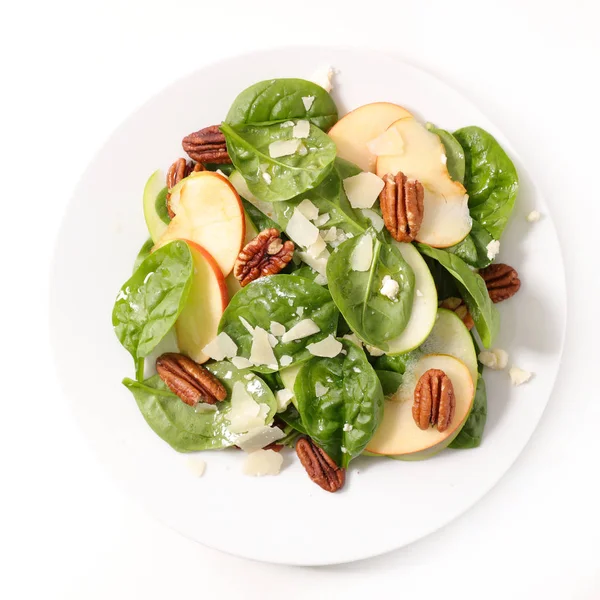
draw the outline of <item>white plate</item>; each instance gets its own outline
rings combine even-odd
[[[549,398],[559,366],[566,315],[565,285],[561,254],[549,210],[508,141],[479,110],[458,93],[431,76],[388,55],[357,49],[294,48],[245,55],[199,70],[156,95],[117,129],[86,171],[68,208],[56,252],[51,298],[52,333],[58,370],[65,390],[85,434],[115,478],[161,520],[197,542],[240,556],[278,563],[309,565],[339,563],[369,557],[400,547],[429,534],[460,515],[490,490],[516,459],[535,428]],[[143,218],[141,196],[145,180],[156,167],[166,169],[182,153],[180,141],[189,132],[221,121],[238,92],[254,82],[273,77],[308,77],[323,64],[337,67],[334,95],[341,113],[365,103],[385,100],[400,103],[420,117],[450,130],[474,123],[493,133],[516,163],[522,185],[513,217],[503,238],[500,259],[518,268],[523,285],[517,297],[498,306],[502,315],[502,329],[496,345],[509,351],[511,363],[536,373],[530,383],[513,389],[505,372],[487,372],[489,414],[483,444],[478,450],[446,451],[431,460],[413,463],[362,457],[353,462],[344,492],[329,495],[310,482],[292,453],[288,453],[280,476],[252,479],[241,474],[242,453],[235,451],[201,453],[207,464],[205,476],[197,480],[186,467],[186,457],[175,452],[149,429],[120,379],[134,374],[131,358],[119,344],[111,328],[111,309],[120,284],[129,277],[133,260],[148,235]],[[524,217],[535,207],[545,216],[538,224],[529,224]]]

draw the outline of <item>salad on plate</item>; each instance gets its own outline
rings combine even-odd
[[[340,118],[327,81],[320,85],[304,79],[273,79],[257,83],[238,94],[221,124],[205,127],[182,138],[187,158],[178,158],[165,173],[153,172],[143,191],[143,211],[149,234],[135,262],[132,276],[120,287],[111,318],[119,341],[133,358],[135,377],[124,379],[149,427],[178,453],[234,448],[244,451],[232,454],[247,475],[279,474],[286,448],[294,449],[309,478],[329,493],[343,488],[351,461],[359,455],[406,460],[428,459],[446,448],[467,449],[481,445],[488,411],[483,368],[504,369],[509,364],[506,351],[492,347],[501,323],[496,304],[513,296],[521,286],[516,269],[494,261],[517,195],[518,177],[513,163],[491,134],[471,124],[452,132],[440,128],[443,124],[421,123],[409,110],[392,102],[377,102],[361,106]],[[526,382],[533,374],[513,366],[508,373],[514,385]],[[195,461],[198,475],[204,471],[204,455]]]

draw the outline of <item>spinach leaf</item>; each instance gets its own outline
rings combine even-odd
[[[228,152],[236,169],[240,171],[250,190],[259,200],[273,202],[288,200],[317,186],[326,176],[332,168],[336,153],[335,145],[329,137],[314,125],[310,125],[310,131],[308,137],[301,140],[298,150],[290,155],[274,158],[270,157],[270,145],[275,142],[293,140],[293,127],[279,123],[261,126],[252,124],[232,126],[225,123],[220,127],[226,138]]]
[[[400,375],[404,374],[408,363],[411,359],[411,352],[398,355],[384,355],[372,359],[372,364],[377,371],[383,370],[384,371],[392,371]]]
[[[423,256],[424,259],[433,277],[439,302],[451,297],[458,297],[461,295],[456,282],[452,275],[437,261],[427,256]]]
[[[250,202],[242,197],[242,202],[244,209],[250,220],[258,232],[259,232],[272,228],[280,229],[280,226],[274,221],[266,215]]]
[[[478,379],[476,389],[473,407],[465,424],[457,436],[448,447],[458,449],[465,449],[478,447],[482,439],[487,417],[487,398],[485,382],[481,374]]]
[[[373,230],[368,230],[364,234],[347,240],[338,246],[331,255],[327,264],[327,277],[331,294],[340,311],[354,332],[364,341],[369,344],[385,350],[387,346],[387,341],[399,335],[405,327],[411,315],[414,289],[414,273],[395,246],[384,244],[375,236]],[[351,268],[353,251],[368,238],[372,240],[372,257],[369,269],[365,271],[356,271]],[[387,275],[396,281],[400,287],[397,297],[393,300],[381,294],[382,280]]]
[[[143,261],[149,256],[154,245],[152,238],[148,238],[141,248],[134,262],[133,270],[134,274],[140,266]]]
[[[381,384],[383,393],[386,398],[396,393],[402,382],[402,376],[399,372],[384,370],[375,370],[377,376]]]
[[[192,255],[186,243],[180,240],[176,240],[158,249],[146,258],[131,277],[121,288],[114,305],[112,316],[112,323],[118,339],[133,357],[140,375],[140,361],[151,352],[173,326],[184,305],[190,290],[193,267]]]
[[[465,153],[462,147],[456,138],[452,134],[445,130],[438,128],[431,123],[427,123],[426,128],[438,136],[444,147],[447,159],[446,165],[451,178],[456,181],[464,184],[465,170]]]
[[[518,189],[518,176],[513,163],[492,135],[478,127],[471,126],[457,130],[454,135],[465,151],[466,169],[465,186],[469,195],[469,204],[471,215],[480,222],[495,239],[499,240],[513,209]]]
[[[230,109],[225,120],[229,125],[239,125],[249,123],[263,123],[275,121],[285,121],[291,119],[307,119],[320,129],[327,130],[337,122],[338,116],[337,108],[331,96],[320,86],[312,82],[301,79],[284,78],[280,79],[266,80],[255,84],[246,89],[237,96]]]
[[[475,325],[483,343],[486,348],[490,347],[499,329],[499,314],[490,298],[484,281],[481,276],[471,270],[467,264],[456,255],[441,249],[433,248],[424,244],[416,244],[421,253],[434,259],[442,265],[455,279],[459,290],[475,322]]]
[[[303,424],[308,435],[339,465],[346,468],[351,460],[362,452],[375,432],[383,415],[383,392],[379,381],[375,372],[367,360],[363,350],[347,340],[341,340],[348,354],[340,354],[334,358],[314,358],[302,366],[295,383],[294,390]]]
[[[250,359],[253,336],[247,328],[246,323],[250,328],[260,327],[268,332],[272,321],[281,324],[288,330],[303,320],[310,319],[320,328],[318,332],[303,338],[285,343],[279,339],[273,350],[278,363],[283,355],[292,358],[290,365],[308,360],[313,356],[305,349],[308,344],[317,342],[336,332],[339,313],[327,289],[304,278],[293,275],[284,275],[278,274],[256,280],[240,290],[232,299],[221,318],[219,332],[224,331],[231,337],[238,347],[239,356]],[[253,367],[256,371],[267,373],[276,370],[265,365]]]
[[[202,163],[205,169],[213,172],[220,171],[225,175],[228,176],[236,169],[232,164],[224,164],[206,163]]]
[[[293,403],[290,403],[286,409],[286,410],[282,412],[277,415],[278,419],[280,419],[300,433],[306,435],[307,433],[306,429],[302,423],[302,420],[297,408]]]
[[[157,195],[155,202],[155,211],[158,216],[165,224],[169,224],[171,220],[167,208],[167,198],[168,188],[164,187]]]
[[[475,219],[473,219],[471,230],[467,237],[457,244],[446,249],[447,251],[457,255],[468,264],[476,268],[483,268],[491,264],[492,260],[488,256],[487,245],[494,240],[487,230]]]

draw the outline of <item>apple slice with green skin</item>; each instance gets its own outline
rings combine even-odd
[[[143,206],[144,216],[150,236],[155,244],[159,240],[166,230],[170,221],[166,206],[166,198],[167,190],[165,178],[161,171],[157,170],[149,178],[144,188],[143,197]]]
[[[473,404],[475,385],[466,365],[452,356],[441,354],[430,354],[422,357],[415,365],[416,382],[429,369],[441,369],[450,379],[453,386],[456,405],[453,419],[445,431],[439,432],[435,426],[422,431],[415,423],[412,413],[412,399],[400,402],[393,399],[385,401],[383,418],[381,423],[366,449],[370,454],[385,455],[402,460],[419,460],[431,457],[448,446],[460,431],[467,419]]]
[[[227,178],[213,172],[203,171],[182,181],[175,215],[155,247],[161,246],[175,239],[191,240],[208,251],[220,267],[224,276],[230,274],[242,246],[245,235],[245,216],[240,197]]]
[[[191,251],[194,263],[194,271],[191,288],[185,305],[175,324],[175,328],[179,350],[200,364],[204,362],[210,358],[201,350],[217,336],[219,322],[229,300],[225,279],[219,266],[207,250],[190,240],[185,240]]]
[[[285,388],[290,390],[293,394],[294,390],[295,381],[302,366],[302,362],[301,364],[296,364],[281,370],[279,373],[282,382]],[[297,407],[295,395],[294,395],[291,400],[293,404]]]
[[[258,235],[256,229],[246,213],[244,213],[245,219],[245,237],[242,246],[246,245]],[[234,275],[232,271],[226,278],[226,282],[229,298],[230,299],[242,288],[238,280]]]
[[[401,106],[385,102],[378,102],[364,105],[350,112],[343,117],[329,130],[328,134],[337,146],[338,156],[355,164],[364,171],[375,172],[377,157],[370,150],[367,145],[386,131],[392,123],[400,119],[412,117],[411,113]]]
[[[463,185],[451,179],[446,166],[447,159],[444,147],[438,136],[428,130],[416,120],[404,118],[397,121],[390,126],[389,130],[395,130],[401,140],[397,154],[388,154],[377,157],[376,174],[382,178],[387,174],[394,175],[401,171],[408,179],[420,180],[424,189],[424,212],[422,224],[416,238],[420,242],[439,248],[449,247],[459,242],[467,236],[471,229],[471,219],[468,206],[468,196]]]
[[[433,278],[429,269],[423,258],[413,245],[408,243],[402,243],[394,241],[394,245],[399,249],[403,257],[412,269],[415,276],[415,289],[411,316],[403,332],[397,337],[388,342],[388,348],[385,353],[391,355],[406,353],[422,344],[430,334],[436,321],[437,310],[437,292]]]

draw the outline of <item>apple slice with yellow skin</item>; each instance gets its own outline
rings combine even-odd
[[[179,350],[200,364],[205,362],[209,357],[201,350],[217,336],[219,322],[229,300],[225,279],[219,266],[215,260],[207,250],[191,240],[184,240],[188,245],[192,254],[194,265],[194,270],[191,288],[185,305],[175,324],[175,328]]]
[[[246,212],[245,215],[245,237],[242,245],[245,246],[257,236],[259,232],[258,232]],[[241,288],[241,285],[232,271],[226,278],[226,283],[230,300]]]
[[[371,152],[368,145],[385,132],[391,124],[400,119],[412,117],[411,113],[401,106],[383,101],[364,105],[350,112],[343,117],[329,130],[328,134],[336,145],[339,157],[354,163],[364,171],[375,172],[377,156]]]
[[[191,240],[209,252],[221,269],[224,276],[229,275],[242,246],[245,235],[245,216],[240,197],[227,178],[213,172],[203,171],[183,180],[179,189],[175,215],[155,247],[159,247],[175,239]]]
[[[408,179],[415,179],[421,182],[424,188],[424,210],[423,221],[416,238],[420,242],[439,248],[449,247],[459,242],[467,236],[471,228],[471,219],[468,206],[468,196],[464,187],[461,183],[451,179],[446,165],[447,159],[444,147],[438,136],[428,130],[416,120],[404,118],[397,121],[391,125],[388,131],[394,130],[401,141],[398,146],[398,153],[377,156],[376,174],[382,178],[387,174],[394,175],[401,171]]]
[[[474,397],[475,385],[466,365],[452,356],[440,354],[430,354],[422,357],[414,366],[416,382],[428,369],[441,369],[452,381],[456,403],[454,416],[446,431],[440,432],[434,426],[422,431],[416,424],[412,415],[413,400],[408,398],[398,402],[394,396],[384,402],[384,415],[381,423],[366,449],[369,454],[385,455],[402,460],[421,460],[432,456],[447,447],[461,430],[472,408]]]

